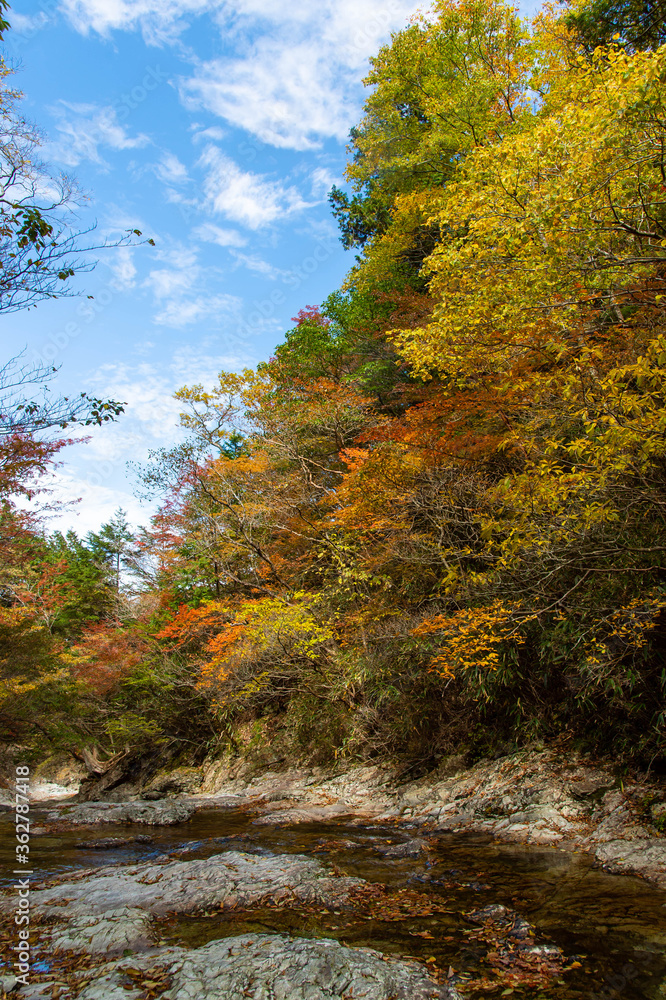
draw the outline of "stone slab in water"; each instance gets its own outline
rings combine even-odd
[[[48,815],[48,821],[77,826],[81,825],[116,824],[174,825],[189,820],[195,810],[195,805],[181,800],[172,801],[138,801],[120,804],[99,802],[83,803],[52,811]]]
[[[248,996],[255,1000],[341,1000],[352,997],[368,1000],[455,1000],[455,992],[434,982],[419,964],[386,958],[376,951],[369,949],[352,949],[330,939],[293,939],[280,935],[246,935],[213,942],[206,946],[190,951],[179,948],[170,948],[156,955],[127,959],[106,967],[101,975],[79,993],[78,1000],[136,1000],[144,994],[139,973],[145,973],[145,980],[168,973],[171,985],[161,994],[162,1000],[235,1000]],[[132,971],[130,979],[124,970]]]
[[[287,855],[264,857],[238,852],[226,852],[204,859],[124,866],[108,866],[71,877],[60,877],[52,887],[31,892],[31,902],[35,912],[50,914],[62,918],[99,913],[125,906],[137,907],[154,914],[163,914],[170,911],[185,913],[218,905],[228,909],[241,909],[269,902],[295,901],[335,907],[344,900],[352,888],[362,885],[363,881],[355,878],[334,876],[319,861],[300,855]]]

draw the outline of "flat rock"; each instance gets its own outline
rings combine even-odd
[[[657,882],[666,882],[666,840],[655,841],[647,839],[616,841],[600,845],[595,852],[597,860],[609,871],[622,874],[639,871],[645,876]]]
[[[255,1000],[339,1000],[356,997],[366,1000],[454,1000],[454,991],[435,983],[420,964],[386,958],[372,949],[352,949],[330,939],[293,939],[280,935],[247,935],[213,942],[194,951],[171,947],[158,954],[127,959],[103,968],[100,975],[79,993],[78,1000],[139,1000],[146,992],[141,988],[142,972],[146,981],[168,974],[170,986],[160,995],[165,1000],[236,1000],[247,996]]]
[[[92,840],[80,841],[73,846],[77,849],[92,849],[101,850],[112,849],[137,843],[142,844],[152,843],[154,839],[147,835],[139,835],[130,837],[108,837]]]
[[[376,846],[374,850],[386,857],[398,859],[416,857],[428,849],[428,844],[423,840],[419,838],[413,838],[408,841],[401,843],[384,846]]]
[[[48,933],[51,951],[69,951],[108,955],[121,954],[128,949],[134,951],[154,945],[151,914],[142,909],[127,906],[107,911],[103,914],[79,914],[73,917],[64,924],[56,924]]]
[[[149,938],[150,916],[174,911],[184,913],[212,908],[244,909],[269,903],[313,904],[334,908],[344,904],[351,890],[364,884],[360,879],[334,876],[320,861],[299,855],[262,857],[238,852],[227,852],[204,859],[124,866],[109,866],[59,878],[50,887],[31,891],[31,904],[35,913],[55,917],[67,926],[55,925],[52,940],[58,947],[95,953],[144,946]],[[10,896],[0,903],[0,909],[10,910],[13,904]]]
[[[173,825],[187,821],[195,812],[195,804],[180,800],[168,801],[138,801],[126,803],[90,802],[82,803],[55,810],[48,814],[49,821],[70,825],[94,825],[106,823],[117,824],[138,824],[158,826]]]

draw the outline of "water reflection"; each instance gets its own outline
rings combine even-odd
[[[308,937],[335,937],[350,945],[371,946],[388,953],[435,959],[439,968],[451,968],[463,978],[488,970],[485,955],[463,914],[491,903],[500,903],[520,913],[536,927],[540,941],[557,943],[568,956],[579,956],[581,965],[542,993],[514,991],[515,1000],[581,1000],[600,996],[625,1000],[657,1000],[659,983],[666,977],[666,895],[637,878],[611,875],[593,867],[590,857],[555,849],[493,843],[488,837],[444,834],[428,840],[428,849],[416,857],[390,858],[380,852],[388,846],[406,840],[406,833],[389,828],[315,824],[283,829],[253,824],[251,817],[239,810],[198,811],[188,823],[166,828],[108,825],[32,836],[32,870],[41,877],[103,865],[137,863],[168,853],[183,859],[208,857],[231,849],[262,853],[302,853],[315,856],[349,874],[398,889],[411,887],[445,902],[451,912],[390,922],[351,913],[312,912],[266,908],[247,913],[218,913],[205,917],[182,917],[163,922],[163,939],[192,946],[223,936],[252,932],[285,932]],[[4,863],[4,885],[12,882],[13,846],[9,813],[0,817],[0,856]],[[100,850],[80,844],[114,837],[125,839],[139,835],[151,837],[149,842],[129,842]],[[45,812],[33,810],[33,824],[45,823]]]

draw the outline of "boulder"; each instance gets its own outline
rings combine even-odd
[[[258,1000],[334,1000],[360,996],[367,1000],[454,1000],[455,990],[437,984],[420,964],[386,957],[372,949],[352,949],[330,939],[293,939],[280,935],[246,935],[212,942],[206,946],[189,951],[172,947],[158,954],[123,960],[101,970],[99,976],[79,993],[78,1000],[138,1000],[146,995],[144,983],[167,985],[161,1000],[214,1000],[250,996]]]

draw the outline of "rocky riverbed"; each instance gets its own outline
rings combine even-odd
[[[196,810],[238,805],[252,810],[260,824],[283,825],[318,822],[398,823],[430,832],[476,832],[515,842],[588,851],[610,871],[639,874],[666,889],[666,787],[617,776],[610,769],[581,760],[564,759],[551,751],[529,751],[466,767],[463,758],[447,758],[437,770],[416,781],[405,780],[395,767],[356,767],[342,773],[332,773],[320,768],[284,768],[254,773],[243,762],[212,761],[200,768],[183,768],[155,773],[145,782],[126,781],[121,770],[96,781],[84,783],[80,794],[88,800],[71,807],[66,802],[54,803],[52,822],[87,825],[99,822],[172,823],[184,820]]]
[[[616,777],[604,768],[533,752],[467,767],[455,758],[425,778],[408,782],[391,768],[361,767],[339,774],[306,768],[257,772],[223,762],[153,774],[140,786],[121,780],[104,787],[85,782],[78,799],[51,799],[36,807],[32,858],[42,857],[45,882],[31,886],[35,971],[29,987],[14,983],[7,971],[0,985],[22,1000],[44,997],[119,998],[308,998],[447,998],[515,995],[515,1000],[594,997],[599,991],[598,977],[621,983],[623,1000],[666,997],[666,894],[666,841],[659,830],[664,798],[659,788]],[[0,902],[11,941],[12,890]],[[642,875],[643,887],[628,872]],[[603,872],[626,873],[623,880]]]
[[[177,861],[166,856],[138,866],[111,866],[62,877],[31,894],[32,916],[38,921],[40,952],[53,956],[72,956],[71,969],[59,987],[58,997],[77,996],[84,1000],[111,1000],[116,997],[141,999],[158,985],[164,998],[249,997],[314,999],[364,996],[371,1000],[455,998],[456,991],[436,982],[424,966],[388,958],[373,950],[346,948],[334,940],[303,940],[275,934],[244,935],[192,949],[162,946],[156,916],[223,910],[250,910],[259,906],[306,906],[333,910],[349,904],[352,891],[363,887],[365,881],[336,874],[314,859],[296,855],[264,857],[233,851],[199,860]],[[49,979],[17,990],[20,997],[47,996],[59,978]],[[83,970],[77,968],[76,955],[94,959]],[[11,912],[13,901],[9,895],[0,904],[4,912]],[[16,986],[7,978],[4,988]]]

